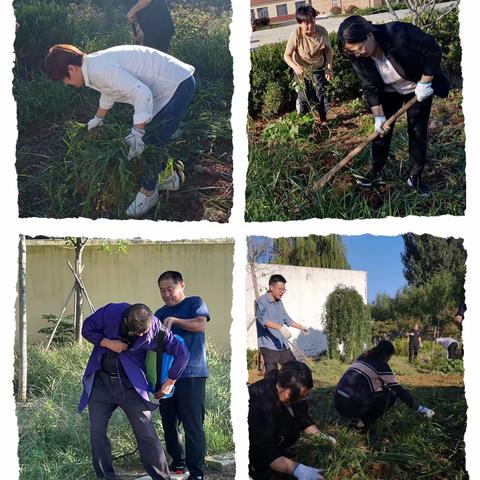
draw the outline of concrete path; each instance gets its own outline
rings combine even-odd
[[[288,40],[290,34],[297,26],[297,22],[280,27],[276,27],[257,31],[252,33],[251,44],[251,50],[265,44],[274,43]],[[333,31],[337,31],[340,24],[344,19],[346,17],[329,17],[325,18],[317,18],[317,23],[325,27],[329,32]],[[388,12],[364,16],[366,18],[374,23],[383,23],[394,20]],[[400,19],[405,17],[411,12],[407,9],[402,10],[397,10],[396,13]],[[440,4],[435,8],[445,8],[449,7],[455,3],[453,1]]]

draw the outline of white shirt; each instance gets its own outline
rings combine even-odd
[[[440,337],[436,339],[436,342],[440,343],[444,348],[448,349],[448,348],[451,344],[455,342],[458,343],[456,339],[451,337]]]
[[[116,102],[127,103],[134,106],[133,124],[147,123],[165,106],[172,97],[180,83],[192,76],[195,70],[193,66],[187,64],[167,54],[152,48],[140,46],[121,45],[87,55],[83,59],[82,70],[86,86],[95,89],[101,93],[99,104],[101,108],[109,110]]]
[[[403,95],[414,92],[416,87],[416,83],[402,78],[395,69],[387,57],[383,55],[381,60],[372,56],[378,71],[382,79],[386,86],[386,91],[395,91]]]

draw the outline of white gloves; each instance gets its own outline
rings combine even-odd
[[[145,145],[142,138],[146,130],[133,127],[130,134],[125,137],[125,141],[130,148],[128,154],[127,159],[130,160],[141,155],[144,151]]]
[[[382,128],[384,124],[386,121],[386,117],[384,116],[375,116],[375,131],[381,134],[387,133]]]
[[[335,438],[329,435],[324,433],[321,433],[317,436],[321,439],[329,442],[333,445],[336,445],[337,442]]]
[[[426,83],[418,82],[415,89],[415,93],[418,102],[421,102],[432,95],[433,95],[434,91],[432,87],[432,83],[430,82]]]
[[[284,338],[288,340],[288,339],[292,337],[292,333],[290,331],[286,326],[282,326],[280,330],[281,333]]]
[[[420,404],[415,412],[423,415],[427,418],[429,419],[432,418],[435,413],[434,411],[424,406],[421,405]]]
[[[102,117],[98,117],[96,114],[93,118],[88,121],[87,125],[88,131],[89,131],[97,127],[102,125],[103,123],[104,118]]]
[[[324,480],[324,477],[322,475],[322,470],[301,464],[297,464],[297,465],[292,473],[294,477],[298,480]]]

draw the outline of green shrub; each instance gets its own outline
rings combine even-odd
[[[342,14],[342,8],[338,6],[332,6],[330,10],[331,14],[335,15],[339,15]]]
[[[462,54],[460,39],[458,9],[454,9],[447,15],[439,19],[437,18],[441,15],[441,11],[434,11],[429,21],[432,25],[425,30],[432,35],[441,46],[443,50],[442,65],[449,78],[455,83],[460,83],[462,76],[461,66]]]
[[[350,15],[357,13],[359,11],[359,7],[358,7],[355,5],[350,5],[346,8],[345,12]]]
[[[216,80],[220,78],[230,83],[233,77],[233,69],[232,59],[229,49],[229,29],[230,17],[226,14],[219,15],[213,10],[206,11],[193,8],[178,7],[171,13],[175,26],[175,34],[172,41],[171,54],[187,63],[191,64],[195,67],[197,75],[210,80]]]
[[[269,144],[284,143],[302,139],[306,140],[313,131],[314,123],[314,119],[312,115],[301,115],[296,112],[291,112],[285,117],[279,119],[268,124],[262,135],[262,139]]]
[[[341,359],[346,362],[350,362],[360,354],[370,344],[372,324],[369,307],[365,305],[361,296],[354,288],[338,285],[335,289],[327,298],[324,315],[325,330],[328,342],[328,354],[331,359]],[[339,353],[338,344],[343,344],[343,354]]]
[[[286,42],[279,42],[279,43],[263,45],[251,53],[251,63],[249,105],[250,115],[255,116],[262,114],[265,100],[265,95],[269,84],[276,84],[278,89],[283,98],[282,108],[293,108],[296,96],[291,86],[291,82],[292,74],[288,66],[283,59],[283,55],[285,50]],[[281,109],[277,113],[281,113]]]
[[[75,337],[73,321],[73,314],[65,315],[56,328],[58,317],[52,313],[47,315],[42,315],[42,319],[47,321],[48,326],[38,330],[38,333],[44,334],[48,340],[55,329],[55,335],[50,345],[61,346],[73,342]]]
[[[49,48],[56,43],[72,43],[76,33],[76,25],[69,16],[67,9],[54,1],[46,3],[40,0],[31,0],[27,2],[16,2],[14,7],[17,21],[20,27],[16,33],[16,38],[14,43],[16,56],[17,66],[25,75],[29,70],[42,68],[44,60]]]
[[[262,112],[263,116],[267,118],[276,116],[281,111],[283,103],[283,92],[281,87],[278,83],[274,82],[269,82],[266,88],[264,97],[263,102]]]

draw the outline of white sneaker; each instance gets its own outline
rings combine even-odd
[[[139,191],[136,196],[133,202],[131,203],[126,212],[126,215],[133,218],[141,216],[147,212],[156,205],[159,197],[158,191],[155,189],[154,193],[149,197]]]
[[[172,174],[167,177],[163,178],[159,177],[159,180],[157,185],[157,189],[163,191],[175,191],[179,190],[180,186],[180,179],[178,174],[175,170]]]

